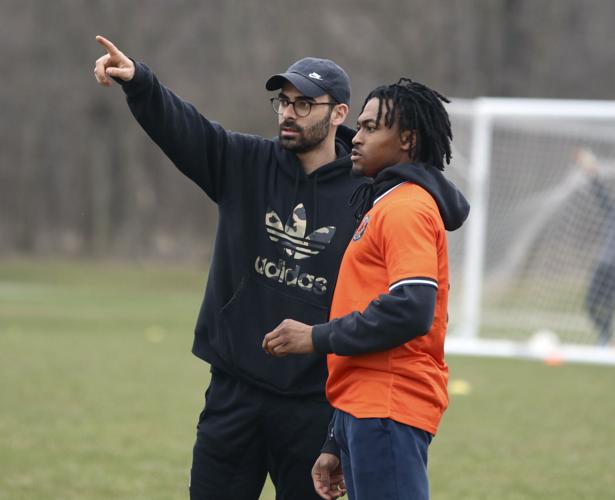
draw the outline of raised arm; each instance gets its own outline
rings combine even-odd
[[[237,160],[245,157],[256,143],[256,139],[240,134],[227,133],[219,124],[211,122],[199,113],[194,106],[180,98],[159,82],[151,70],[144,64],[135,62],[118,49],[112,42],[101,36],[96,36],[97,42],[105,48],[106,53],[96,61],[94,73],[97,83],[108,88],[114,80],[121,85],[126,95],[131,112],[145,131],[182,173],[199,185],[212,200],[221,203],[235,184],[230,181],[238,178],[232,172],[248,162]]]

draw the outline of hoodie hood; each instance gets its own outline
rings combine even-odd
[[[430,193],[436,202],[443,220],[446,230],[453,231],[461,227],[468,216],[470,208],[469,203],[459,189],[450,181],[444,175],[441,171],[433,167],[427,167],[421,164],[400,164],[383,170],[374,178],[374,193],[376,197],[400,182],[411,182],[420,186]]]
[[[419,164],[401,164],[384,169],[374,178],[373,182],[359,186],[351,199],[351,204],[360,203],[355,215],[359,221],[362,216],[373,204],[373,200],[401,182],[410,182],[420,186],[429,192],[436,202],[446,230],[453,231],[461,227],[469,213],[470,205],[464,196],[454,184],[446,178],[440,170]]]

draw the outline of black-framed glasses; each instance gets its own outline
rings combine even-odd
[[[286,97],[272,97],[270,99],[274,112],[282,115],[288,106],[292,106],[296,115],[300,117],[305,117],[309,115],[313,106],[322,105],[334,106],[338,103],[332,102],[315,102],[300,98],[293,101]]]

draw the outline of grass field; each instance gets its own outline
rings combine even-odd
[[[193,326],[200,301],[206,271],[193,268],[168,268],[102,264],[11,261],[0,263],[0,500],[187,499],[186,487],[195,423],[209,376],[207,367],[190,354]],[[550,366],[532,362],[450,357],[451,380],[464,380],[472,389],[467,395],[452,395],[451,404],[429,454],[433,500],[613,499],[615,488],[615,368],[576,365]],[[275,498],[269,483],[261,499]]]

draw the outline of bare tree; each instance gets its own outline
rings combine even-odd
[[[297,59],[307,55],[332,58],[346,68],[353,80],[353,121],[364,96],[374,85],[393,81],[402,75],[426,82],[449,96],[469,97],[484,95],[612,99],[615,55],[609,44],[615,10],[613,2],[561,0],[470,0],[448,1],[352,0],[300,2],[296,0],[259,2],[238,1],[87,0],[6,0],[0,4],[0,50],[7,65],[0,81],[1,136],[0,161],[0,253],[69,254],[105,256],[195,258],[206,253],[215,230],[217,212],[201,191],[180,175],[133,121],[119,87],[112,92],[100,92],[90,75],[99,51],[93,37],[101,32],[119,41],[128,54],[149,64],[168,86],[197,106],[205,115],[232,130],[275,136],[275,123],[262,82]]]

